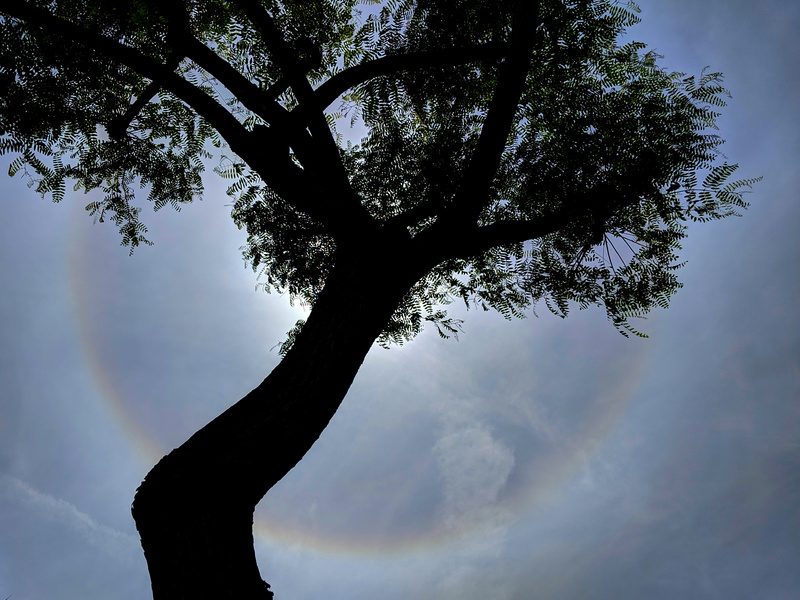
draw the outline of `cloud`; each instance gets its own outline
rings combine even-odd
[[[135,536],[121,532],[101,524],[69,502],[35,490],[20,479],[0,474],[0,496],[36,513],[38,516],[57,523],[80,536],[90,544],[124,565],[138,565],[141,559],[141,550],[139,541]]]
[[[514,464],[514,453],[500,441],[496,439],[482,426],[478,424],[443,435],[435,445],[433,451],[444,481],[444,499],[445,521],[448,526],[465,521],[484,520],[489,514],[497,510],[495,506],[499,493],[507,481]]]
[[[439,438],[432,451],[441,473],[444,489],[442,511],[442,520],[447,529],[462,530],[457,545],[440,570],[435,592],[441,597],[471,598],[478,590],[477,581],[488,583],[487,578],[496,573],[512,517],[509,510],[498,503],[498,498],[506,485],[515,463],[513,451],[491,434],[487,427],[477,420],[470,425],[452,428]]]

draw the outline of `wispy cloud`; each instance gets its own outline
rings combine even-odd
[[[0,474],[0,496],[36,513],[38,516],[57,523],[80,536],[93,546],[125,565],[131,565],[139,562],[141,554],[139,542],[135,536],[121,532],[99,523],[89,515],[81,511],[73,504],[34,489],[20,479]]]

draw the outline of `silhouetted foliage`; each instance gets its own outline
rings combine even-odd
[[[203,194],[201,173],[214,152],[217,174],[232,180],[233,219],[250,234],[244,257],[264,275],[265,288],[283,290],[312,306],[335,260],[336,228],[326,214],[337,210],[325,188],[337,184],[379,228],[404,228],[413,236],[460,237],[414,287],[385,329],[379,341],[400,343],[413,337],[428,319],[446,336],[457,330],[442,308],[455,298],[512,317],[542,298],[556,314],[566,315],[572,300],[582,307],[602,303],[617,328],[630,331],[629,318],[665,304],[678,287],[676,254],[687,220],[723,218],[744,205],[740,189],[754,180],[726,183],[736,165],[714,165],[721,139],[712,130],[726,93],[719,72],[693,76],[663,71],[642,43],[616,44],[622,31],[637,21],[638,8],[605,1],[543,2],[529,35],[535,39],[525,81],[499,156],[478,163],[476,150],[511,41],[513,2],[389,2],[377,12],[359,15],[355,1],[243,2],[129,0],[125,2],[22,2],[2,10],[0,121],[0,150],[17,154],[10,171],[26,173],[39,191],[61,200],[68,179],[84,190],[101,189],[105,196],[86,207],[98,219],[112,218],[130,248],[147,241],[133,189],[142,186],[157,210],[168,204],[178,208]],[[364,123],[367,135],[356,145],[337,135],[338,156],[333,156],[328,131],[339,114]],[[569,215],[562,226],[540,235],[535,226],[539,220]],[[241,143],[254,147],[244,158],[230,147]],[[131,115],[132,99],[146,97]]]

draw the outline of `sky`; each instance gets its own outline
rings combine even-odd
[[[255,541],[260,570],[280,600],[343,599],[493,600],[648,599],[796,600],[800,595],[800,457],[799,236],[800,3],[729,0],[641,1],[643,21],[629,35],[659,52],[667,69],[697,74],[706,65],[723,72],[733,97],[719,122],[728,161],[741,163],[740,177],[762,176],[743,218],[692,226],[684,250],[683,287],[668,310],[658,310],[638,324],[649,339],[624,339],[599,310],[574,311],[563,321],[542,310],[524,320],[506,321],[496,314],[468,311],[460,341],[443,341],[431,330],[401,348],[372,350],[336,417],[305,459],[266,496],[256,512]],[[244,234],[233,227],[222,185],[208,178],[206,199],[181,210],[142,213],[156,246],[127,255],[112,224],[94,224],[82,208],[89,200],[75,193],[56,205],[39,197],[20,180],[1,177],[0,191],[0,599],[27,600],[58,598],[140,600],[150,596],[146,567],[129,509],[137,485],[157,459],[258,384],[278,361],[276,345],[303,312],[286,298],[256,291],[257,278],[240,260]]]

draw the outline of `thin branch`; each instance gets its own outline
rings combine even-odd
[[[625,265],[625,261],[624,259],[616,248],[611,239],[607,236],[606,235],[606,240],[608,244],[610,244],[619,258],[623,266]]]
[[[617,273],[615,267],[613,264],[613,260],[610,254],[610,251],[608,247],[609,243],[608,240],[608,236],[604,235],[603,238],[603,244],[605,247],[605,252],[611,267],[612,271],[615,276]]]
[[[625,237],[624,235],[617,236],[624,240],[626,241],[626,243],[630,242],[635,244],[639,246],[645,246],[643,245],[645,244],[638,240]],[[632,247],[631,250],[633,251]]]
[[[629,249],[635,256],[636,252],[630,244],[628,240],[628,239],[623,236],[619,236],[623,241]]]

